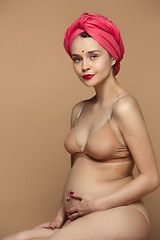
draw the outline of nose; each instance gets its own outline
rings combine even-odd
[[[82,66],[82,71],[85,72],[85,71],[90,69],[90,67],[89,62],[85,59],[83,59]]]

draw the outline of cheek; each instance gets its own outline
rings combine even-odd
[[[74,64],[73,63],[73,68],[76,74],[80,73],[79,72],[79,68],[78,65]]]
[[[107,70],[107,73],[109,69],[110,71],[111,66],[109,61],[102,60],[102,62],[101,60],[98,64],[97,62],[96,69],[100,72],[106,72]]]
[[[107,69],[107,65],[103,62],[98,64],[97,65],[96,67],[97,71],[102,72],[106,70]]]

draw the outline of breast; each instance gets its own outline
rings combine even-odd
[[[126,158],[128,161],[128,159],[132,160],[132,157],[126,145],[120,143],[113,133],[109,123],[104,124],[100,129],[90,136],[85,146],[84,152],[89,156],[94,159],[101,161],[105,161],[115,159],[121,159],[123,162]],[[67,137],[64,144],[65,147],[68,152],[73,155],[78,152],[80,152],[80,149],[77,142],[76,133],[75,127],[73,128],[72,128]]]
[[[106,124],[101,128],[94,134],[90,137],[88,142],[87,143],[85,148],[85,152],[90,156],[100,160],[102,161],[106,161],[112,159],[116,159],[129,157],[130,155],[130,153],[127,147],[119,142],[115,136],[114,136],[109,124]]]

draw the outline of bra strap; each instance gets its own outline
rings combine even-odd
[[[119,96],[112,102],[112,104],[110,116],[109,120],[110,118],[111,120],[113,110],[113,106],[117,100],[119,100],[121,98],[127,96],[129,96],[133,98],[135,97],[129,94],[123,94]]]
[[[123,97],[128,96],[133,97],[131,98],[135,98],[135,97],[129,94],[123,94],[119,96],[112,102],[112,104],[111,111],[109,119],[111,119],[112,116],[113,106],[117,100],[118,100]],[[79,112],[77,116],[77,118],[79,118],[82,112],[85,105],[86,101],[84,100]]]
[[[79,118],[85,105],[85,101],[84,101],[80,110],[77,116],[77,118]]]

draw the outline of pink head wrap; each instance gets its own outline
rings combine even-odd
[[[114,66],[115,70],[115,74],[116,76],[120,69],[120,61],[122,60],[124,52],[124,47],[122,39],[119,30],[114,23],[103,16],[98,14],[92,15],[87,13],[83,13],[80,17],[80,18],[73,22],[72,24],[67,30],[65,34],[64,43],[64,47],[67,52],[71,58],[71,55],[70,48],[73,42],[78,35],[83,32],[86,32],[94,39],[104,48],[107,50],[116,61],[116,63]]]

